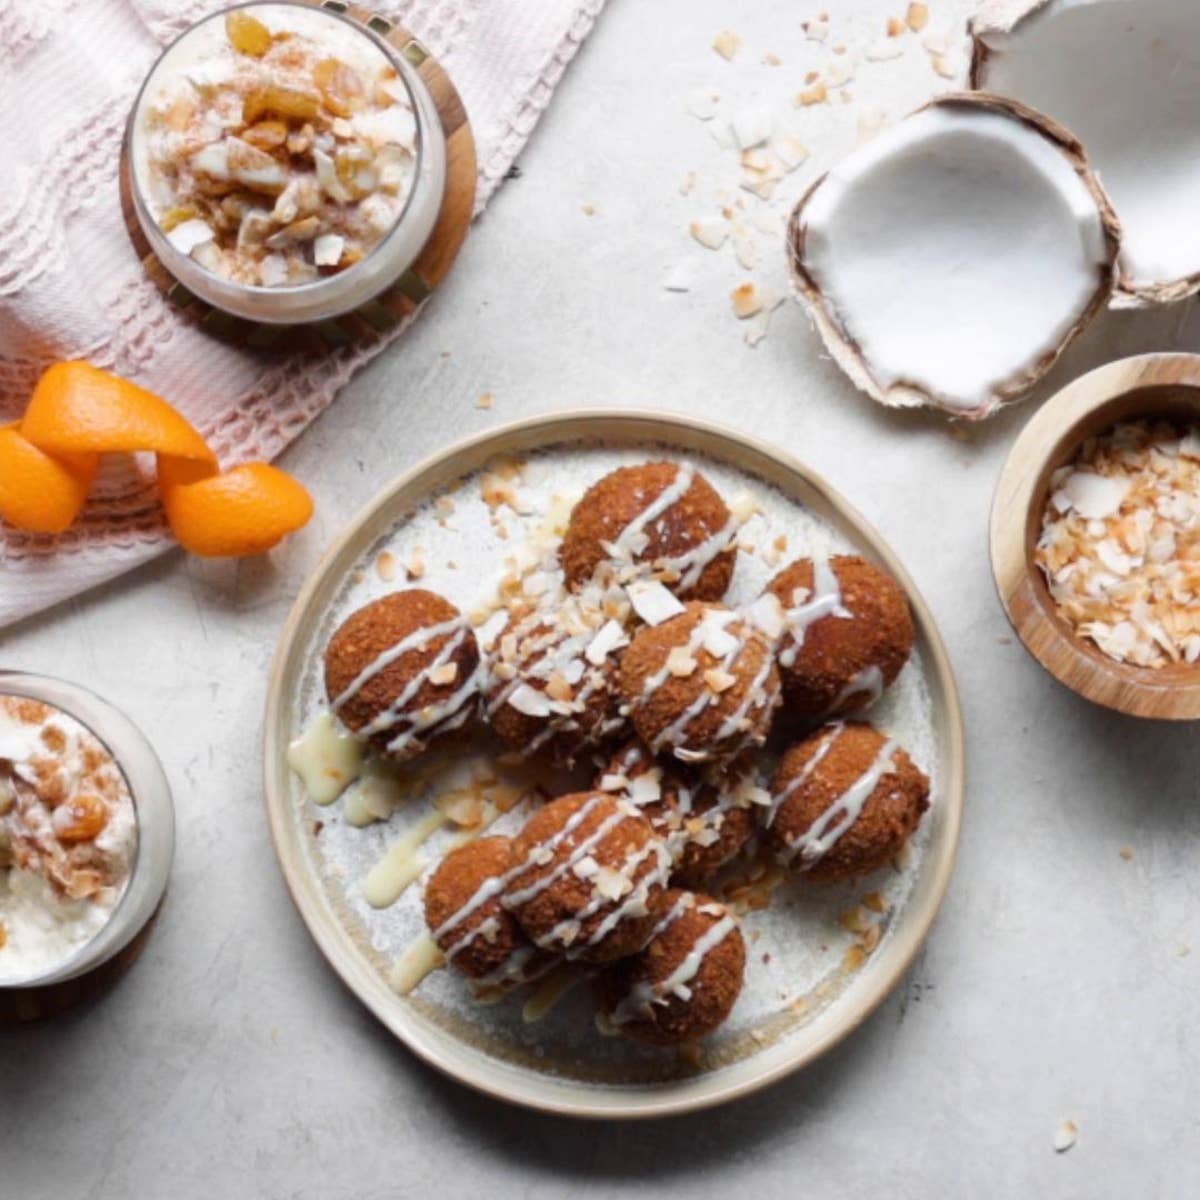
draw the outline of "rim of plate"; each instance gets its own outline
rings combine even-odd
[[[854,1032],[896,987],[921,948],[945,897],[956,860],[965,796],[965,751],[962,713],[952,665],[932,613],[899,559],[879,533],[825,480],[791,455],[756,438],[722,425],[668,410],[588,408],[521,419],[457,441],[417,463],[379,490],[349,523],[318,562],[286,619],[273,660],[266,704],[263,747],[264,795],[272,843],[294,905],[330,966],[361,1002],[420,1059],[457,1081],[494,1098],[555,1115],[607,1119],[637,1119],[681,1114],[726,1103],[757,1091],[808,1065]],[[333,912],[320,883],[306,863],[292,799],[286,757],[292,708],[284,693],[301,673],[312,627],[349,568],[380,535],[399,522],[390,512],[404,493],[414,494],[409,507],[450,479],[470,474],[498,453],[535,451],[561,444],[605,440],[670,444],[687,451],[706,454],[782,490],[789,499],[812,508],[876,557],[901,581],[912,607],[935,710],[940,756],[937,826],[919,876],[895,926],[845,990],[808,1025],[762,1051],[711,1072],[655,1084],[607,1085],[538,1073],[490,1057],[441,1028],[392,991],[377,970],[367,962]]]

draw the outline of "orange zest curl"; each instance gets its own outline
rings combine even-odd
[[[192,553],[207,556],[240,556],[262,553],[308,522],[314,509],[310,495],[296,479],[265,463],[251,463],[221,473],[214,452],[186,418],[160,397],[127,380],[83,361],[56,363],[41,375],[21,423],[0,427],[0,518],[20,529],[36,533],[59,533],[69,528],[81,512],[98,469],[100,454],[151,451],[157,454],[158,480],[169,525],[178,541]]]

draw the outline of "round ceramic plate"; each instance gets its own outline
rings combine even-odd
[[[289,615],[275,659],[267,705],[264,747],[266,804],[274,843],[292,896],[317,943],[347,986],[415,1053],[449,1075],[496,1097],[552,1112],[595,1117],[641,1117],[694,1110],[741,1096],[809,1063],[855,1029],[896,986],[928,932],[948,885],[956,853],[963,801],[963,724],[951,666],[929,610],[887,544],[836,492],[804,466],[762,442],[688,417],[629,411],[588,411],[522,421],[451,447],[398,478],[367,505],[324,558]],[[364,829],[350,824],[336,805],[317,809],[287,765],[287,748],[321,709],[320,656],[333,628],[351,609],[405,583],[392,577],[396,562],[428,561],[421,584],[443,592],[469,612],[482,580],[497,576],[521,531],[544,519],[549,496],[560,505],[616,465],[659,457],[688,458],[728,496],[737,488],[756,502],[757,549],[741,555],[730,602],[752,599],[775,568],[811,547],[860,553],[885,565],[905,586],[915,615],[918,642],[912,661],[868,718],[902,739],[931,777],[933,804],[904,862],[865,882],[836,885],[793,884],[777,889],[768,913],[750,912],[743,921],[749,948],[746,987],[726,1027],[686,1058],[601,1037],[592,1025],[589,988],[578,987],[544,1020],[529,1025],[518,998],[487,1006],[476,1004],[452,972],[438,971],[408,995],[399,995],[389,984],[390,968],[421,930],[420,886],[380,913],[364,902],[361,885],[370,865],[429,812],[429,797],[413,795],[386,820]],[[483,504],[480,484],[497,465],[541,500],[527,516]]]

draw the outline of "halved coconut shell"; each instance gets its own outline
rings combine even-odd
[[[1114,307],[1135,307],[1175,301],[1200,291],[1200,43],[1200,14],[1196,0],[989,0],[971,25],[974,46],[971,85],[1015,98],[1042,111],[1068,127],[1081,140],[1121,219],[1123,237]]]
[[[788,227],[793,281],[830,353],[858,387],[885,406],[936,406],[963,418],[980,419],[1028,392],[1112,294],[1120,233],[1113,211],[1076,138],[1050,120],[1013,101],[979,93],[943,96],[877,137],[815,183],[798,205]]]

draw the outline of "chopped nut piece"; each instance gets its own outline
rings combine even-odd
[[[794,100],[797,107],[806,107],[827,102],[828,98],[828,91],[826,85],[822,82],[799,93]]]
[[[479,395],[475,402],[476,408],[483,410],[490,410],[494,404],[494,396],[489,392]]]
[[[450,662],[436,668],[429,673],[429,680],[436,685],[446,685],[454,682],[458,674],[458,663]]]

